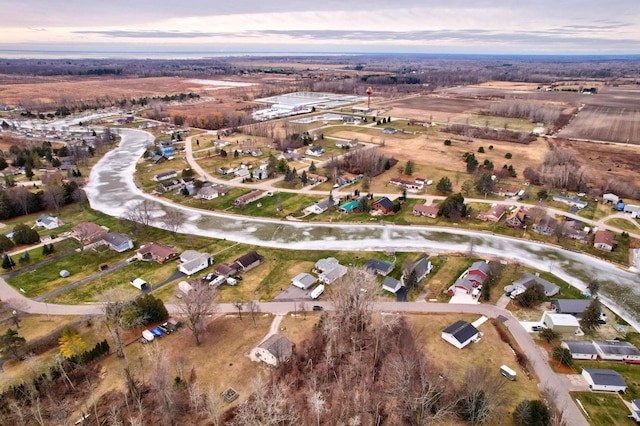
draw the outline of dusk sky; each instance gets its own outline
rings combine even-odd
[[[316,1],[284,0],[273,1],[257,0],[214,1],[178,0],[113,0],[102,2],[93,0],[77,1],[32,0],[14,1],[0,0],[2,23],[0,27],[0,50],[127,52],[331,52],[362,53],[375,52],[506,54],[640,54],[640,0],[511,0],[451,0],[434,2],[427,0],[326,0]]]

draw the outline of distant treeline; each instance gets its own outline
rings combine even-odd
[[[516,131],[512,131],[504,129],[497,129],[486,127],[479,127],[463,124],[451,124],[442,128],[441,131],[471,138],[486,139],[501,141],[506,141],[527,144],[537,139],[535,135],[528,132]]]

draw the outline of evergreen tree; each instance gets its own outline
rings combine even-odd
[[[308,170],[310,171],[308,172],[315,173],[317,169],[314,161],[312,161],[311,165],[310,165]]]
[[[524,292],[516,297],[521,306],[526,307],[526,308],[535,306],[546,298],[544,291],[544,287],[538,283],[534,283],[527,288]]]
[[[414,165],[413,161],[409,160],[406,164],[404,170],[404,174],[408,176],[411,176],[413,173]]]
[[[3,269],[7,270],[11,269],[15,266],[15,262],[13,260],[9,255],[5,253],[2,264]]]
[[[450,193],[453,191],[452,184],[451,180],[446,176],[444,176],[438,182],[436,187],[437,191],[446,194]]]
[[[0,234],[0,251],[1,251],[5,252],[14,247],[14,244],[12,240],[7,237],[3,234]]]
[[[580,322],[581,328],[585,333],[589,334],[593,334],[600,326],[600,319],[602,311],[601,308],[601,304],[599,298],[595,297],[583,313]]]
[[[18,334],[18,331],[10,328],[2,335],[0,335],[0,352],[5,356],[9,355],[13,355],[17,360],[19,350],[25,345],[26,339]]]
[[[307,185],[308,181],[308,177],[307,176],[306,171],[303,170],[301,177],[300,177],[302,185]]]

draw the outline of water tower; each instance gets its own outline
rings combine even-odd
[[[370,109],[370,100],[372,92],[372,88],[370,87],[368,87],[367,91],[366,89],[366,93],[368,96],[368,101],[367,108]]]

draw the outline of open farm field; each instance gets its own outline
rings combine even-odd
[[[68,102],[81,101],[91,102],[97,99],[114,100],[125,98],[132,98],[162,96],[170,94],[193,92],[200,92],[204,86],[193,83],[188,79],[169,77],[135,78],[113,78],[101,76],[93,78],[85,77],[63,77],[41,78],[37,82],[6,84],[0,85],[0,97],[5,103],[30,105],[39,104],[45,105],[64,101]]]
[[[586,105],[574,118],[559,134],[562,137],[635,144],[640,144],[640,106],[630,109],[627,107],[614,107],[594,105]]]
[[[460,114],[477,112],[488,107],[488,102],[479,100],[471,99],[449,97],[433,96],[417,96],[387,103],[385,103],[385,107],[392,108],[385,114],[393,116],[426,121],[446,122]]]

